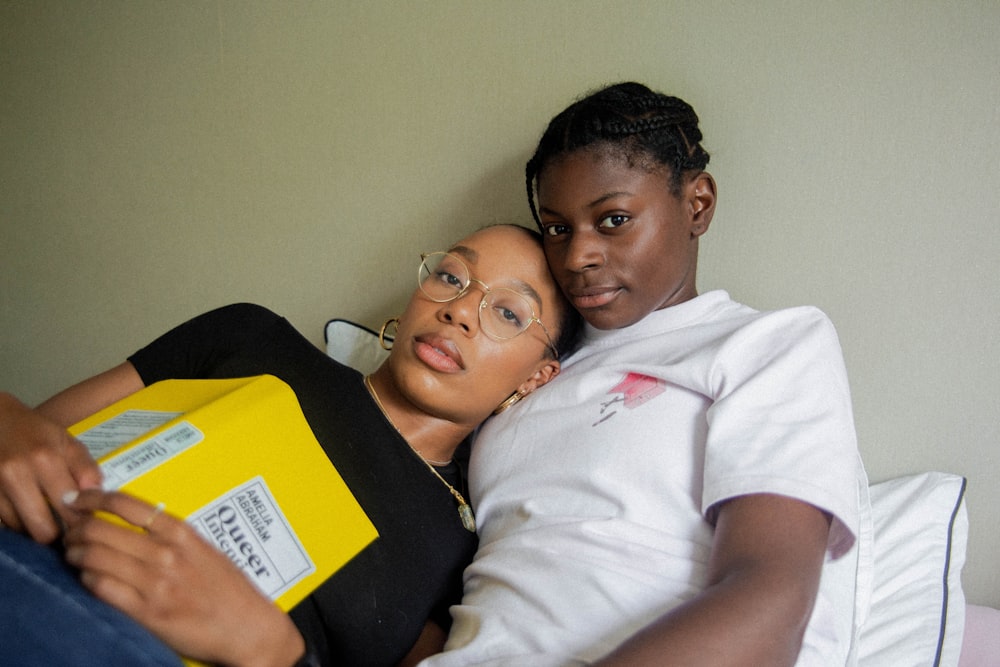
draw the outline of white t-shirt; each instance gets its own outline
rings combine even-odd
[[[814,307],[761,313],[733,301],[719,290],[652,314],[627,329],[601,331],[588,327],[585,346],[566,361],[557,380],[483,426],[474,447],[469,485],[480,528],[480,547],[467,570],[463,604],[452,608],[454,622],[445,653],[426,661],[427,666],[587,664],[604,656],[639,629],[703,589],[713,532],[713,506],[729,498],[752,493],[777,493],[815,505],[833,516],[820,592],[797,665],[853,664],[855,631],[866,612],[865,581],[856,587],[859,562],[870,556],[867,480],[857,450],[848,385],[839,343],[830,321]]]

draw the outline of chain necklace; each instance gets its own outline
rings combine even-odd
[[[438,480],[445,485],[458,504],[458,511],[463,527],[472,533],[476,532],[475,516],[471,507],[459,491],[445,479],[435,468],[432,462],[423,457],[406,439],[387,412],[372,384],[369,376],[364,376],[364,383],[382,414],[415,454],[419,457]]]

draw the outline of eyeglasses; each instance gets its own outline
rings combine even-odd
[[[534,321],[540,326],[556,359],[560,356],[547,329],[536,315],[527,297],[511,288],[491,288],[485,283],[471,277],[470,270],[461,258],[446,252],[435,252],[420,255],[422,260],[418,275],[418,285],[422,293],[434,302],[442,303],[455,300],[467,293],[473,282],[479,285],[484,293],[478,309],[479,324],[483,332],[492,338],[502,340],[513,339],[526,331]]]

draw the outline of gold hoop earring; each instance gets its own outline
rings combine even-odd
[[[519,389],[506,399],[493,411],[493,415],[498,415],[505,411],[525,397],[527,393],[522,393]]]
[[[378,338],[380,346],[387,351],[391,351],[395,335],[390,336],[387,345],[386,338],[386,332],[389,326],[395,323],[395,329],[398,333],[399,318],[390,318],[384,322],[379,332]]]

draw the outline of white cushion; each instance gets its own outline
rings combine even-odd
[[[388,356],[389,352],[383,349],[379,343],[377,333],[359,324],[344,319],[333,319],[327,322],[324,333],[327,354],[336,360],[367,375],[375,371]],[[387,342],[391,343],[392,338],[386,337]]]
[[[965,562],[968,525],[964,496],[966,480],[959,476],[936,471],[893,479],[870,486],[874,541],[871,607],[866,621],[860,632],[859,665],[876,666],[958,665],[961,650],[965,616],[965,600],[960,577]]]

